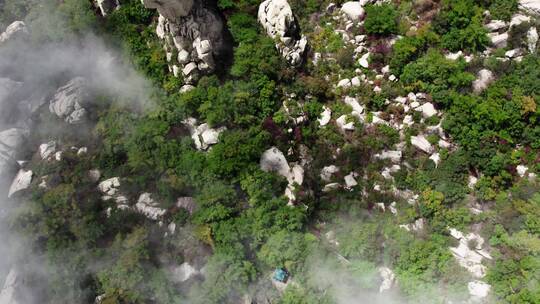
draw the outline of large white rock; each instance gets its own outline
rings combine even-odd
[[[528,167],[523,165],[518,165],[516,168],[516,170],[519,176],[522,177],[525,175],[528,170]]]
[[[540,15],[540,1],[538,0],[520,0],[519,3],[519,7],[524,10],[532,14],[539,15]]]
[[[492,21],[485,25],[483,26],[487,29],[492,32],[494,32],[503,29],[509,25],[505,22],[501,20],[492,20]]]
[[[426,118],[433,117],[431,116],[437,115],[438,112],[437,111],[433,105],[432,103],[428,102],[418,107],[414,110],[421,112],[422,112],[423,117]]]
[[[357,173],[351,172],[349,174],[344,177],[345,184],[347,189],[350,189],[358,185],[358,183],[355,178],[356,174]]]
[[[25,37],[29,35],[29,33],[25,24],[23,21],[16,21],[12,23],[6,28],[6,29],[0,36],[0,45],[1,45],[11,40],[20,38]]]
[[[201,273],[186,261],[179,266],[172,269],[173,276],[173,280],[180,283],[184,282],[197,275]]]
[[[416,136],[411,136],[411,144],[417,148],[429,154],[431,154],[433,151],[433,147],[425,137],[424,135],[420,135]]]
[[[386,267],[380,267],[378,270],[380,276],[381,276],[382,280],[381,284],[379,287],[379,292],[381,293],[392,288],[393,285],[395,280],[395,275],[393,271],[390,268]]]
[[[359,58],[359,63],[362,67],[367,68],[369,68],[369,58],[371,54],[369,52],[361,56],[360,60]]]
[[[440,160],[440,154],[438,153],[434,153],[428,158],[434,162],[436,167],[437,167],[440,162],[441,158]]]
[[[325,106],[323,106],[323,111],[318,119],[320,126],[324,126],[328,124],[330,122],[331,118],[331,109]]]
[[[53,157],[56,152],[56,142],[54,141],[49,141],[49,142],[42,144],[39,147],[39,154],[42,160],[48,160]]]
[[[530,22],[531,20],[532,19],[528,16],[521,14],[516,14],[512,16],[510,23],[510,28],[517,26],[525,22]]]
[[[158,203],[154,201],[151,193],[144,193],[139,196],[139,199],[135,205],[135,209],[139,212],[144,215],[148,218],[154,220],[158,220],[166,213],[166,209],[160,208]]]
[[[119,186],[120,188],[120,181],[118,177],[114,177],[109,179],[108,179],[99,183],[98,188],[102,193],[108,195],[112,196],[116,194],[118,191]]]
[[[321,179],[324,181],[329,182],[334,174],[339,172],[339,168],[338,167],[334,165],[329,165],[331,166],[326,166],[322,168],[320,175]]]
[[[14,158],[16,155],[18,150],[24,142],[27,134],[25,130],[17,128],[11,128],[0,132],[0,153],[7,157]]]
[[[28,170],[21,169],[17,174],[10,187],[9,190],[8,194],[8,198],[9,198],[14,194],[20,191],[27,189],[30,185],[32,181],[33,174],[31,170],[26,171]]]
[[[86,81],[80,77],[76,77],[60,88],[59,88],[54,96],[50,101],[50,105],[49,106],[50,112],[65,120],[67,122],[71,124],[81,123],[85,118],[87,114],[85,107],[89,100],[89,92],[85,84]]]
[[[279,38],[279,42],[276,46],[283,56],[291,65],[295,66],[300,65],[303,61],[304,54],[307,46],[307,38],[300,34],[300,29],[289,4],[286,0],[265,0],[260,5],[258,11],[258,20],[266,31],[269,36],[275,39]]]
[[[25,304],[17,299],[17,289],[21,283],[21,279],[19,278],[19,274],[13,267],[9,272],[4,282],[3,288],[0,292],[0,303],[5,304]]]
[[[481,69],[477,74],[477,78],[473,83],[473,90],[475,93],[479,93],[486,89],[489,85],[491,83],[494,81],[494,77],[492,72],[491,71],[486,69]]]
[[[483,298],[487,297],[490,291],[491,285],[481,281],[472,281],[468,283],[468,289],[471,296],[479,298]]]
[[[201,124],[197,126],[197,120],[194,118],[186,118],[183,122],[188,128],[195,145],[198,150],[207,150],[211,146],[218,143],[219,135],[226,130],[226,127],[217,128],[217,129],[212,128],[206,123]]]
[[[491,41],[494,47],[499,48],[503,48],[507,46],[507,43],[509,36],[507,32],[500,34],[493,33],[488,35],[491,39]]]
[[[338,82],[337,87],[340,88],[347,88],[351,87],[352,83],[351,83],[350,79],[346,78],[347,79],[342,79]]]
[[[358,22],[364,17],[365,11],[362,5],[359,1],[351,1],[347,2],[342,5],[341,10],[350,20]]]
[[[536,28],[534,26],[530,28],[527,33],[527,43],[528,49],[530,53],[534,53],[536,52],[537,44],[539,39],[539,35]]]
[[[260,161],[260,166],[261,170],[268,172],[275,172],[286,178],[288,182],[288,185],[285,191],[285,196],[289,198],[289,204],[291,204],[297,199],[294,193],[297,186],[303,184],[304,172],[303,167],[297,164],[292,164],[292,168],[289,164],[285,158],[284,154],[280,150],[275,147],[271,147],[262,154]]]
[[[352,109],[354,111],[358,113],[358,114],[362,114],[364,111],[364,107],[360,105],[357,99],[353,97],[347,96],[344,99],[345,104],[349,105]]]
[[[354,122],[347,122],[347,115],[343,115],[336,119],[336,124],[344,131],[351,131],[355,130]]]
[[[276,172],[285,177],[289,177],[290,168],[288,163],[284,155],[280,150],[275,147],[272,147],[264,152],[261,157],[260,162],[260,166],[263,171],[270,172]]]
[[[466,269],[476,278],[481,278],[485,276],[487,271],[486,267],[482,264],[483,258],[492,259],[488,252],[483,249],[484,239],[479,235],[472,233],[465,235],[456,229],[449,228],[450,234],[455,238],[459,240],[459,245],[456,247],[450,247],[450,250],[460,265]],[[472,246],[474,241],[474,246]]]
[[[232,46],[226,43],[223,18],[218,13],[214,3],[207,1],[179,0],[141,0],[146,7],[157,9],[160,15],[156,29],[156,34],[163,40],[166,53],[170,54],[167,59],[171,61],[173,52],[177,52],[179,65],[176,69],[170,66],[170,72],[183,70],[190,73],[184,73],[184,82],[188,84],[196,83],[201,75],[211,72],[216,69],[216,63],[223,53],[227,53]],[[190,65],[187,70],[186,65]]]
[[[389,159],[394,163],[398,163],[401,161],[402,155],[402,151],[390,151],[386,150],[374,155],[375,158],[380,159]]]

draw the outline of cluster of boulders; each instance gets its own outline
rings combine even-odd
[[[121,191],[121,179],[118,177],[113,177],[108,179],[104,180],[99,183],[97,188],[102,195],[102,200],[106,201],[111,200],[116,203],[116,208],[120,210],[132,210],[139,213],[152,220],[157,221],[162,225],[162,221],[167,211],[167,209],[161,207],[160,202],[155,199],[153,193],[145,192],[139,195],[136,203],[132,206],[130,206],[128,196]],[[181,197],[177,199],[176,208],[185,209],[189,214],[193,214],[197,207],[195,200],[191,197]],[[176,229],[177,228],[173,221],[167,225],[168,232],[165,234],[174,234]],[[88,173],[94,175],[93,180],[99,179],[100,175],[99,171],[93,170]],[[107,209],[107,215],[110,216],[112,208]]]
[[[219,139],[219,135],[226,130],[226,127],[221,127],[216,129],[210,127],[207,123],[203,123],[198,126],[197,119],[190,117],[183,121],[184,125],[188,127],[191,136],[194,142],[197,149],[203,151],[208,150],[212,145],[217,144]]]
[[[510,37],[510,30],[514,27],[521,25],[523,23],[531,22],[532,21],[531,17],[520,13],[513,15],[509,23],[501,20],[491,20],[483,26],[489,32],[488,35],[491,40],[492,48],[504,48],[508,46],[508,40]],[[507,51],[501,60],[508,60],[513,59],[519,61],[527,51],[531,53],[536,52],[538,40],[539,38],[537,28],[532,24],[528,28],[526,37],[527,41],[527,50],[515,49]],[[490,48],[491,49],[486,50],[485,54],[489,54],[494,50]]]
[[[304,55],[307,49],[307,38],[300,33],[300,28],[288,2],[285,0],[265,0],[260,4],[258,12],[258,19],[269,36],[277,40],[276,47],[289,64],[296,66],[300,65],[304,59]]]
[[[160,14],[156,31],[159,38],[163,40],[170,71],[176,76],[182,76],[187,85],[195,84],[201,75],[214,71],[219,58],[230,48],[226,40],[224,21],[210,1],[176,0],[140,0],[148,8],[157,9]]]
[[[70,124],[75,124],[84,122],[88,114],[87,113],[86,107],[90,101],[90,94],[86,84],[86,80],[81,77],[76,77],[68,82],[67,84],[59,88],[56,93],[50,101],[49,106],[49,111]]]
[[[484,239],[479,235],[475,233],[470,233],[466,235],[454,228],[449,228],[450,234],[452,237],[459,241],[459,245],[456,247],[449,247],[452,253],[460,265],[470,272],[476,280],[469,282],[468,287],[470,293],[473,298],[485,298],[489,293],[491,285],[477,279],[485,277],[487,271],[485,266],[481,263],[484,259],[491,260],[492,258],[485,248]]]
[[[323,187],[323,192],[329,192],[338,189],[342,187],[347,190],[351,190],[358,185],[357,179],[359,175],[353,171],[349,172],[347,175],[343,176],[343,184],[337,181],[335,177],[340,172],[340,168],[334,165],[330,165],[322,168],[320,173],[320,177],[323,182],[327,184]]]

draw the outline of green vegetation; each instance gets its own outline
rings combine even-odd
[[[37,278],[46,282],[42,303],[92,303],[97,295],[103,295],[103,304],[138,303],[237,303],[246,295],[262,295],[276,304],[334,304],[339,291],[379,295],[379,266],[393,269],[398,283],[392,292],[405,303],[437,303],[466,301],[471,274],[459,265],[448,248],[456,245],[447,228],[481,234],[488,242],[494,259],[486,263],[494,303],[538,303],[540,299],[540,193],[537,183],[518,176],[517,165],[527,165],[529,173],[539,173],[540,119],[537,103],[540,99],[540,56],[528,53],[522,60],[503,63],[493,55],[483,60],[448,59],[444,54],[460,51],[478,56],[489,44],[482,11],[489,8],[493,18],[508,20],[516,9],[516,0],[483,0],[403,1],[399,4],[367,5],[364,25],[350,30],[351,37],[367,34],[365,49],[371,53],[369,70],[359,65],[353,44],[334,28],[340,21],[323,12],[329,3],[321,1],[289,1],[310,44],[310,55],[316,52],[325,57],[316,64],[310,59],[297,69],[288,66],[255,19],[259,1],[217,1],[233,40],[232,61],[214,75],[204,75],[190,92],[179,93],[184,80],[170,75],[162,42],[155,35],[157,12],[145,8],[139,0],[122,1],[122,6],[104,18],[97,18],[89,0],[46,1],[37,6],[34,1],[5,1],[2,7],[1,25],[25,17],[32,30],[32,43],[76,41],[92,30],[117,49],[156,87],[150,94],[154,107],[148,110],[128,108],[125,101],[106,96],[86,139],[90,152],[84,157],[67,151],[60,162],[30,162],[35,174],[51,178],[47,189],[32,185],[32,195],[23,195],[13,225],[17,231],[29,237],[33,250],[45,260],[48,269]],[[120,176],[128,205],[133,206],[142,192],[151,192],[166,213],[161,226],[132,209],[122,210],[114,201],[102,199],[87,171],[98,168],[102,179]],[[304,181],[293,190],[297,201],[290,203],[284,195],[288,182],[285,177],[259,169],[261,154],[272,146],[284,152],[289,163],[303,165]],[[206,151],[198,150],[184,121],[191,116],[213,128],[224,128],[217,143]],[[441,115],[426,116],[393,100],[418,92],[426,93],[421,102],[430,102]],[[475,93],[471,88],[476,72],[490,66],[497,79],[483,91]],[[205,271],[186,282],[178,282],[171,273],[186,261]],[[278,267],[291,272],[291,282],[281,294],[270,283],[271,272]],[[410,137],[423,134],[441,159],[437,160],[410,145]],[[374,157],[384,150],[396,150],[398,145],[402,155],[399,162]],[[365,118],[343,102],[345,96],[354,96],[364,108]],[[179,197],[193,197],[197,207],[188,211],[175,205]],[[64,146],[80,145],[79,137],[54,133]],[[368,77],[357,86],[334,88],[338,80]],[[324,106],[332,110],[330,123],[322,128],[317,121]],[[334,122],[343,114],[356,130],[343,132]],[[328,181],[321,180],[321,170],[331,164],[340,168]],[[344,188],[344,180],[352,171],[358,185]],[[524,46],[523,27],[513,38],[515,46]],[[425,226],[419,231],[403,229],[418,220]],[[419,29],[409,31],[408,17],[419,24]],[[399,33],[405,35],[391,46],[387,41]],[[330,183],[340,184],[337,189],[324,189]],[[474,214],[470,209],[479,207],[485,212]],[[470,177],[478,177],[478,183],[469,185]],[[389,64],[391,73],[378,72]],[[175,234],[167,225],[175,224]],[[63,22],[47,24],[57,18]],[[398,79],[389,81],[392,72]]]
[[[369,5],[365,7],[366,17],[364,23],[365,29],[368,34],[383,35],[396,34],[398,29],[397,25],[398,13],[392,5],[388,4],[384,4],[380,5]]]

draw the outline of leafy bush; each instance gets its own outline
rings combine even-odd
[[[436,45],[439,41],[439,36],[435,33],[427,26],[426,26],[419,29],[415,35],[405,37],[399,40],[394,44],[390,61],[390,66],[396,74],[401,74],[404,66],[410,62],[415,60],[425,52],[432,45]]]
[[[398,29],[397,19],[398,17],[398,13],[396,9],[392,5],[388,4],[383,4],[381,5],[369,5],[365,7],[366,17],[364,23],[365,30],[368,34],[377,35],[388,35],[397,33]]]
[[[490,14],[493,19],[509,21],[514,13],[518,10],[518,0],[492,0],[489,8]]]
[[[489,42],[486,29],[484,29],[482,21],[482,9],[476,5],[473,0],[447,0],[443,2],[443,8],[441,12],[434,21],[434,30],[442,36],[442,46],[454,52],[461,50],[479,51],[484,49]]]
[[[434,50],[430,50],[427,54],[416,61],[406,65],[401,76],[401,80],[406,84],[416,86],[419,90],[435,93],[451,89],[455,89],[460,90],[470,86],[475,77],[471,74],[465,71],[465,61],[454,61],[447,59],[441,54]]]

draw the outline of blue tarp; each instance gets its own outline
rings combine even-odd
[[[284,282],[287,280],[288,276],[288,275],[287,271],[281,268],[277,268],[274,272],[273,279],[277,281]]]

